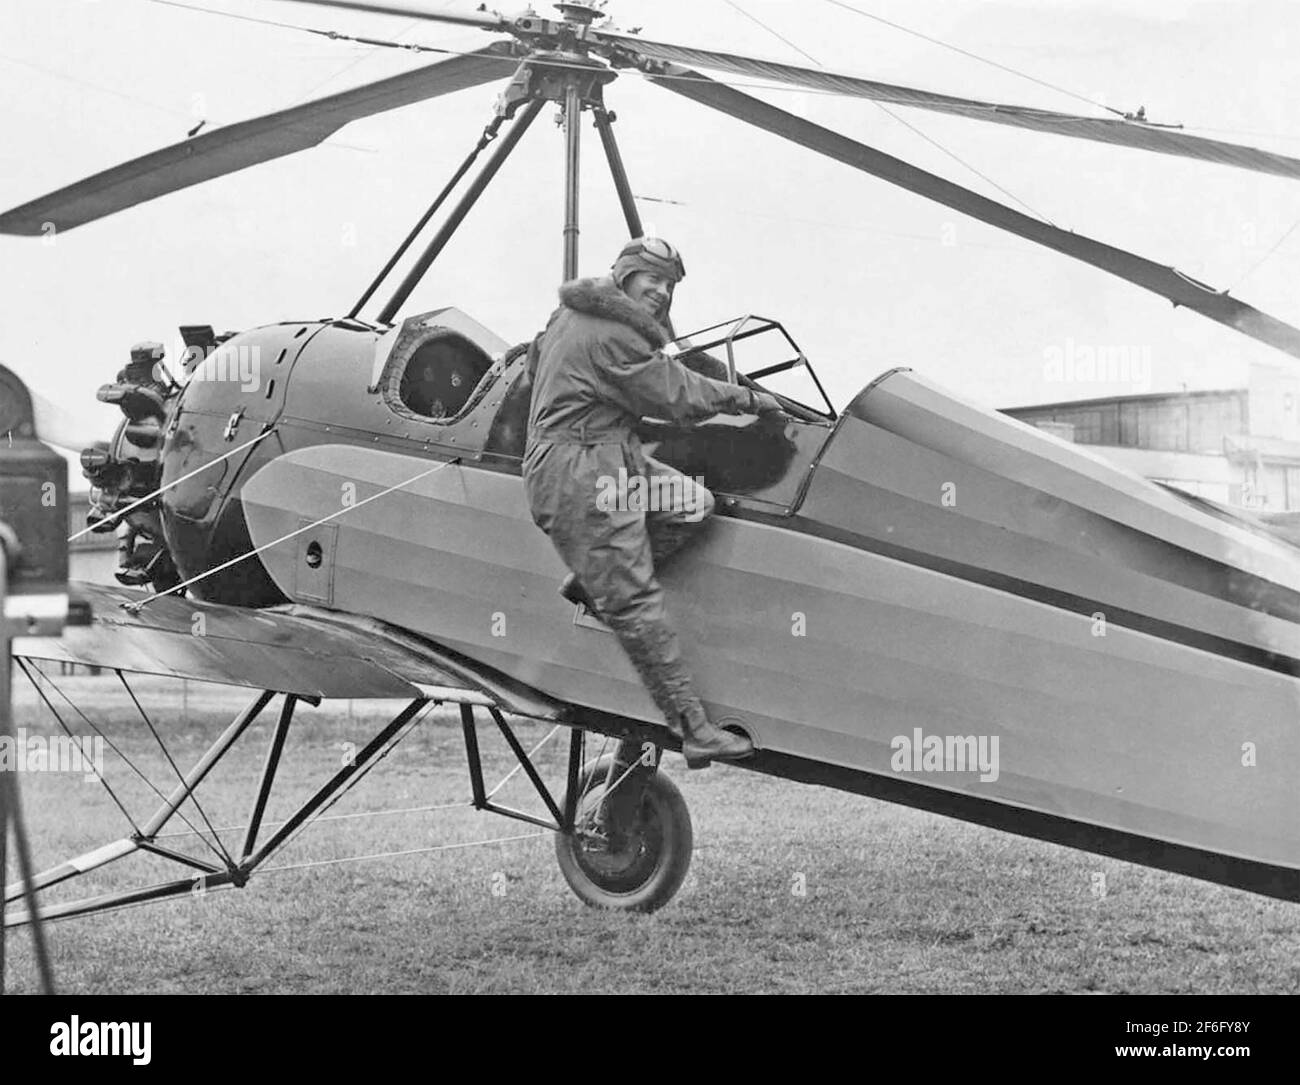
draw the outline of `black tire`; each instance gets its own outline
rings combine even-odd
[[[610,758],[604,758],[585,767],[580,783],[580,799],[573,834],[557,833],[555,841],[557,861],[566,881],[580,899],[589,906],[650,913],[668,903],[683,883],[691,863],[693,832],[687,804],[675,784],[660,771],[649,779],[634,822],[614,827],[609,847],[594,847],[590,829],[603,792]]]

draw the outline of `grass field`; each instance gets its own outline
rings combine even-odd
[[[697,845],[690,876],[672,904],[651,916],[595,912],[575,899],[556,868],[551,834],[503,843],[266,872],[242,890],[224,890],[47,926],[59,990],[81,992],[217,993],[398,992],[1006,992],[1300,992],[1300,907],[853,796],[722,767],[690,774],[675,754],[664,763],[691,805]],[[332,820],[308,830],[268,865],[287,866],[533,833],[527,824],[461,809]],[[460,729],[442,709],[419,726],[331,814],[434,805],[469,798]],[[127,834],[127,825],[100,785],[59,773],[23,773],[20,786],[38,870]],[[276,819],[339,767],[348,743],[364,744],[392,704],[328,702],[319,709],[301,705],[267,819]],[[175,682],[132,681],[181,768],[188,768],[248,698],[219,687],[191,685],[183,702]],[[115,678],[80,676],[58,683],[164,791],[176,778]],[[217,827],[244,824],[275,716],[269,710],[198,793],[205,811]],[[66,899],[177,876],[151,858],[133,856],[50,891],[49,899]],[[138,820],[148,817],[158,800],[109,752],[107,776]],[[37,988],[29,935],[10,930],[7,987],[20,992]],[[20,674],[16,679],[15,722],[33,734],[57,729]],[[489,786],[514,764],[498,735],[480,727]],[[566,745],[558,736],[538,757],[548,782],[560,789]],[[521,773],[498,798],[510,805],[542,811]],[[518,731],[527,746],[541,739],[547,729],[523,723]],[[233,850],[243,834],[221,834]]]

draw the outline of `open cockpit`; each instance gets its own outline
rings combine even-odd
[[[837,416],[805,355],[779,322],[762,317],[742,316],[679,339],[669,349],[686,365],[708,375],[771,392],[779,397],[791,418],[778,427],[746,417],[719,416],[693,426],[679,426],[651,418],[643,419],[637,434],[653,456],[698,479],[724,499],[725,507],[746,507],[779,515],[793,513],[812,467],[831,433]],[[406,422],[418,424],[429,440],[475,449],[510,469],[524,457],[531,386],[527,369],[527,343],[509,349],[505,341],[454,308],[410,318],[377,343],[371,391],[380,393],[385,407]]]

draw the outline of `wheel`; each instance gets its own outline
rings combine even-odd
[[[573,834],[556,834],[556,854],[560,869],[575,894],[589,906],[651,913],[668,902],[680,887],[689,869],[693,844],[692,824],[685,800],[674,783],[657,770],[644,785],[644,793],[636,810],[608,817],[603,829],[596,819],[601,810],[611,758],[605,757],[587,766],[583,772]],[[607,812],[617,810],[613,804],[604,804]],[[616,783],[621,773],[616,771],[610,783]],[[628,779],[621,786],[636,782]]]

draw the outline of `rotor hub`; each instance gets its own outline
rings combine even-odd
[[[618,74],[603,62],[590,56],[564,50],[547,50],[533,53],[525,63],[532,74],[529,85],[535,95],[563,104],[569,86],[577,86],[581,105],[585,108],[601,104],[603,86],[616,79]]]
[[[605,18],[606,14],[603,10],[603,4],[572,2],[563,2],[553,5],[559,10],[566,20],[583,25],[590,25],[598,19]]]

